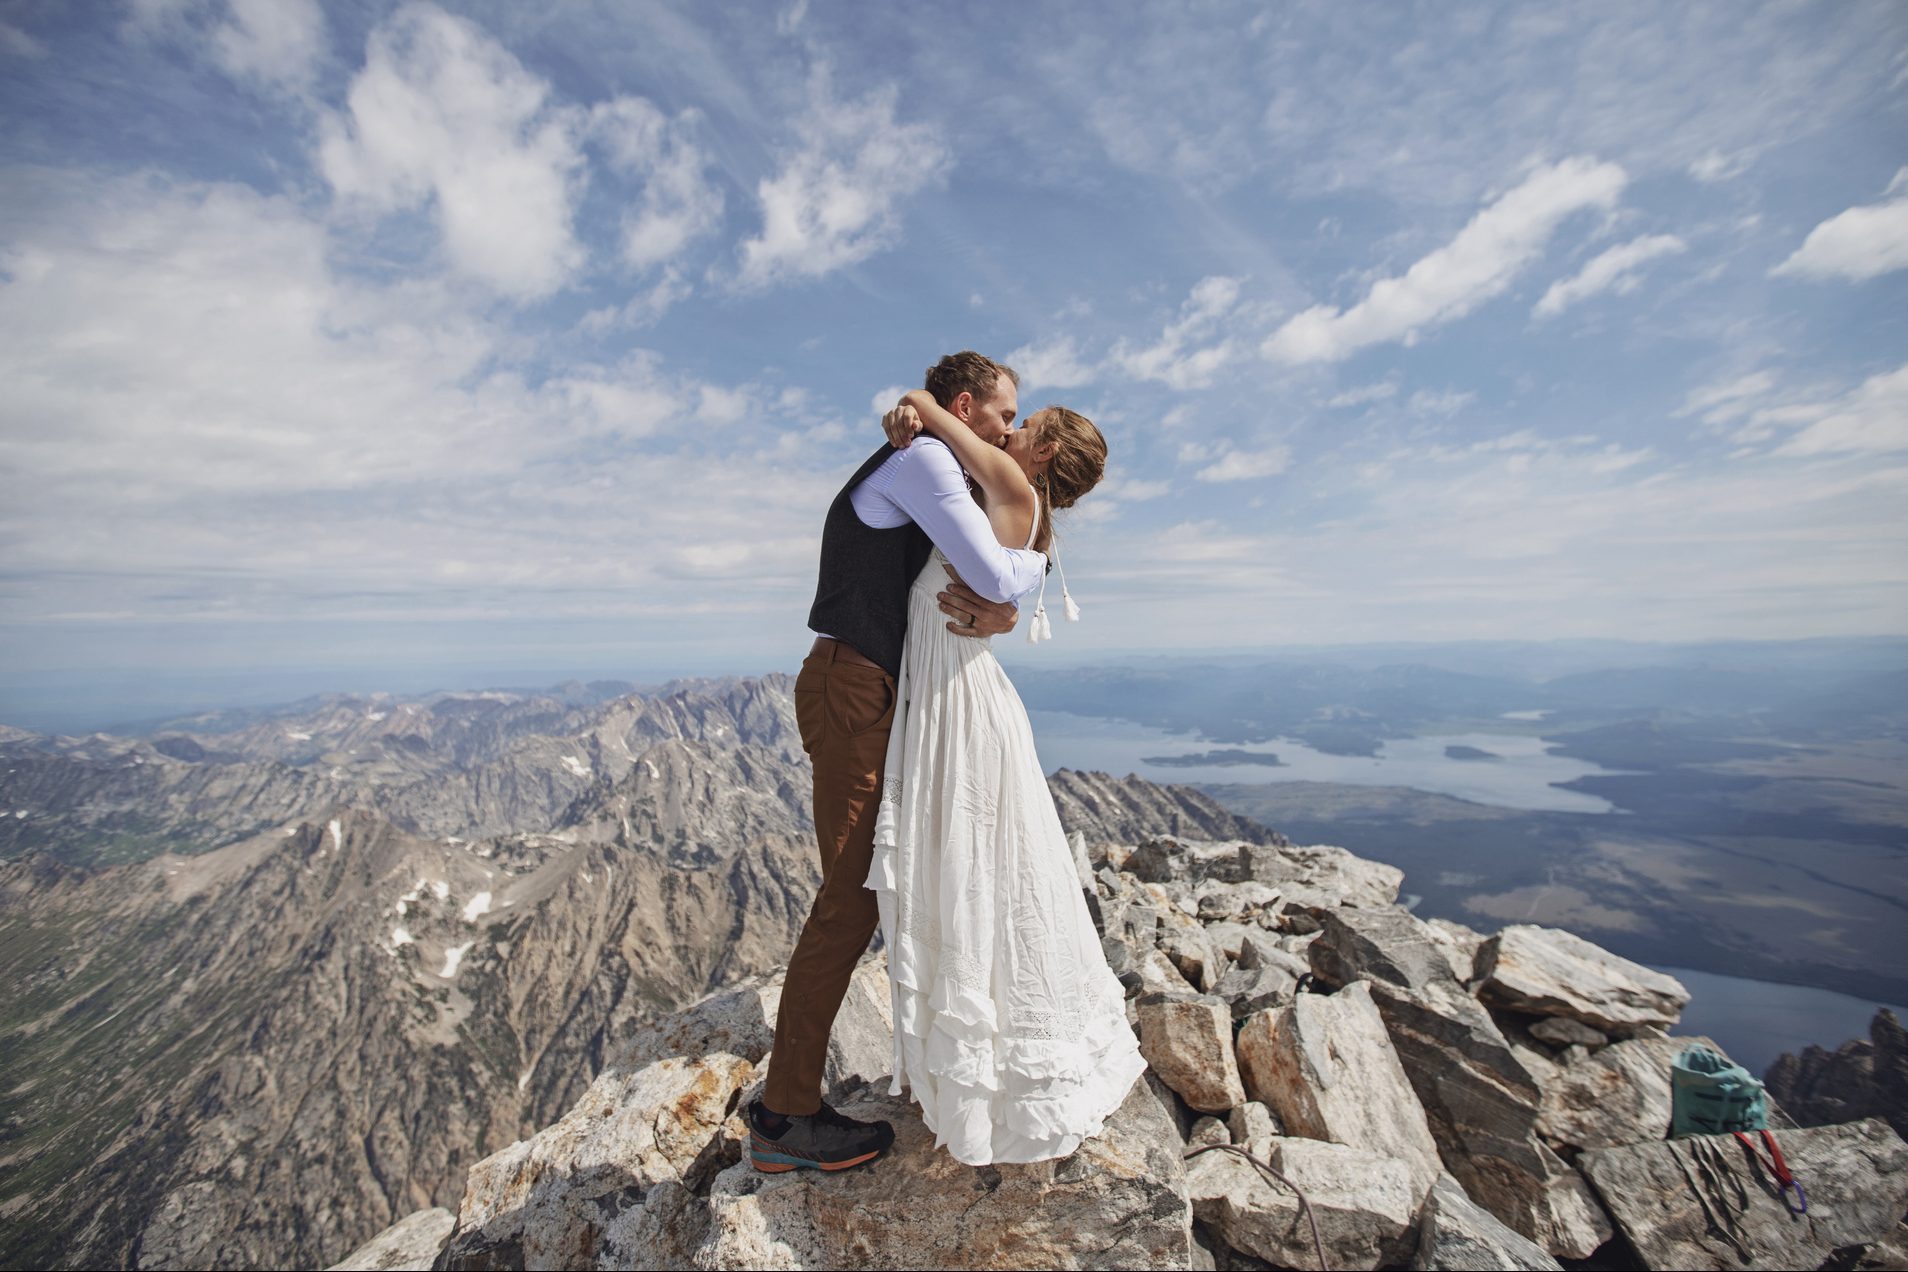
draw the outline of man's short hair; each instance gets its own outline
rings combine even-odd
[[[924,387],[944,409],[952,409],[955,398],[962,392],[970,393],[977,402],[985,402],[993,396],[1002,375],[1018,388],[1018,374],[1009,367],[971,350],[943,356],[936,365],[927,370]]]

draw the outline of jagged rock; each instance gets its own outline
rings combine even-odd
[[[1103,772],[1060,769],[1047,780],[1062,824],[1069,831],[1082,831],[1091,844],[1137,844],[1165,835],[1195,839],[1285,843],[1284,837],[1249,819],[1230,812],[1203,792],[1187,786],[1161,786],[1131,775],[1118,780]]]
[[[1902,1135],[1908,1138],[1908,1034],[1890,1009],[1880,1009],[1872,1020],[1867,1040],[1849,1040],[1832,1052],[1810,1045],[1800,1055],[1784,1054],[1769,1067],[1764,1079],[1769,1091],[1800,1124],[1812,1126],[1837,1123],[1872,1116],[1884,1117]]]
[[[1531,1272],[1561,1272],[1561,1265],[1544,1249],[1502,1223],[1472,1200],[1449,1174],[1439,1176],[1426,1200],[1421,1216],[1418,1249],[1411,1267],[1418,1272],[1494,1272],[1499,1269],[1522,1269]]]
[[[1333,985],[1361,976],[1392,1039],[1448,1168],[1471,1197],[1503,1222],[1560,1257],[1583,1258],[1609,1237],[1610,1229],[1580,1176],[1542,1143],[1535,1131],[1542,1095],[1537,1078],[1483,1006],[1457,981],[1435,930],[1402,910],[1363,911],[1340,909],[1322,912],[1308,953],[1316,975]]]
[[[1234,1054],[1231,1016],[1226,1003],[1211,999],[1189,999],[1167,995],[1147,995],[1138,1000],[1139,1049],[1153,1071],[1194,1110],[1223,1113],[1244,1102],[1245,1096]]]
[[[327,1272],[420,1272],[431,1268],[455,1225],[455,1218],[449,1210],[439,1207],[415,1212],[378,1234],[331,1268]]]
[[[1187,981],[1203,992],[1209,992],[1216,987],[1227,966],[1227,960],[1199,922],[1169,903],[1160,905],[1156,947],[1168,956]],[[1164,894],[1159,884],[1148,885],[1148,891]]]
[[[1160,948],[1151,948],[1138,960],[1133,969],[1139,977],[1141,993],[1175,993],[1197,996],[1199,991],[1181,972],[1173,960]]]
[[[1853,1272],[1901,1272],[1908,1267],[1908,1223],[1903,1223],[1886,1239],[1866,1244],[1853,1265]]]
[[[1121,868],[1144,882],[1163,884],[1188,884],[1208,879],[1232,883],[1251,876],[1247,871],[1251,846],[1237,841],[1214,841],[1160,837],[1140,841]]]
[[[1443,918],[1433,918],[1427,921],[1433,939],[1440,944],[1458,982],[1467,984],[1474,978],[1476,956],[1486,938],[1483,934],[1465,925]]]
[[[1560,1048],[1579,1046],[1592,1050],[1604,1047],[1611,1040],[1605,1034],[1569,1017],[1553,1016],[1543,1018],[1530,1026],[1529,1032],[1533,1037]]]
[[[1689,1000],[1689,992],[1675,979],[1615,955],[1565,930],[1515,924],[1484,942],[1478,953],[1476,969],[1480,995],[1498,1006],[1533,1015],[1570,1017],[1612,1036],[1626,1037],[1650,1026],[1671,1027]]]
[[[1422,1108],[1387,1034],[1367,983],[1360,981],[1332,995],[1301,994],[1288,1006],[1250,1016],[1238,1034],[1237,1049],[1246,1096],[1269,1106],[1289,1134],[1332,1141],[1403,1161],[1411,1170],[1417,1201],[1443,1168]]]
[[[1232,1140],[1226,1123],[1214,1116],[1203,1116],[1194,1123],[1186,1142],[1189,1148],[1213,1144],[1230,1144]]]
[[[613,1059],[574,1107],[553,1125],[479,1162],[471,1169],[454,1231],[439,1262],[443,1268],[486,1268],[513,1257],[534,1266],[611,1266],[642,1263],[649,1257],[636,1239],[651,1240],[661,1216],[641,1217],[657,1184],[695,1182],[723,1161],[740,1158],[741,1123],[734,1115],[770,1048],[783,978],[781,971],[709,997],[639,1032]],[[832,1090],[858,1086],[870,1074],[886,1074],[893,1049],[885,957],[876,954],[857,965],[833,1031],[824,1082]]]
[[[1283,1127],[1267,1105],[1259,1101],[1246,1101],[1231,1111],[1227,1123],[1232,1143],[1260,1155],[1269,1157],[1271,1150],[1270,1139],[1283,1135]]]
[[[1302,1190],[1315,1216],[1328,1265],[1335,1269],[1371,1269],[1400,1262],[1407,1255],[1421,1192],[1410,1164],[1379,1153],[1309,1138],[1275,1138],[1270,1165]],[[1187,1168],[1187,1185],[1195,1216],[1231,1247],[1279,1267],[1312,1268],[1319,1262],[1298,1198],[1236,1154],[1214,1150],[1192,1159]]]
[[[1307,957],[1289,951],[1276,936],[1263,932],[1249,933],[1242,940],[1236,966],[1250,970],[1273,968],[1285,971],[1295,980],[1311,971]]]
[[[1316,905],[1328,907],[1343,905],[1364,909],[1381,909],[1395,904],[1404,873],[1396,867],[1358,857],[1340,847],[1319,845],[1257,849],[1249,854],[1249,877],[1281,888],[1286,910]]]
[[[701,1268],[1187,1268],[1191,1258],[1190,1221],[1179,1141],[1168,1115],[1146,1083],[1138,1082],[1101,1132],[1068,1158],[1029,1164],[968,1168],[937,1149],[912,1104],[866,1089],[841,1105],[853,1117],[890,1119],[898,1134],[891,1155],[874,1166],[825,1177],[816,1171],[765,1176],[743,1161],[717,1175],[706,1202],[707,1226],[691,1260]]]
[[[1587,1151],[1578,1159],[1626,1238],[1648,1266],[1679,1269],[1817,1268],[1836,1250],[1889,1240],[1897,1231],[1908,1202],[1908,1145],[1880,1118],[1840,1126],[1778,1132],[1785,1160],[1808,1194],[1807,1221],[1796,1221],[1763,1181],[1736,1140],[1728,1136],[1699,1137]],[[1713,1147],[1720,1154],[1708,1162],[1718,1185],[1700,1196],[1691,1180],[1704,1181],[1706,1172],[1689,1164],[1698,1141]],[[1740,1251],[1722,1234],[1727,1227],[1745,1246]]]
[[[1544,1076],[1538,1128],[1546,1140],[1557,1147],[1600,1148],[1662,1139],[1668,1134],[1671,1114],[1670,1074],[1674,1058],[1689,1045],[1699,1044],[1721,1052],[1708,1038],[1676,1037],[1646,1037],[1615,1042],[1569,1065],[1559,1065]]]
[[[1249,878],[1239,882],[1208,879],[1198,884],[1194,891],[1199,919],[1208,922],[1254,918],[1262,911],[1279,903],[1282,897],[1280,890],[1257,880]]]
[[[1241,954],[1245,940],[1250,936],[1258,934],[1259,929],[1226,919],[1209,919],[1202,912],[1201,919],[1210,941],[1228,959],[1236,963]]]
[[[1269,967],[1250,969],[1233,967],[1221,979],[1212,993],[1228,1003],[1234,1020],[1241,1020],[1256,1012],[1281,1005],[1293,999],[1297,979],[1281,969]]]

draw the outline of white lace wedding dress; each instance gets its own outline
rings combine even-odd
[[[910,1088],[927,1126],[954,1158],[969,1165],[1063,1158],[1100,1130],[1145,1067],[1125,1014],[1123,988],[1106,963],[1069,849],[1038,760],[1026,711],[986,640],[953,635],[935,597],[948,583],[938,548],[910,589],[908,626],[867,887],[876,890],[893,994],[894,1040],[892,1095]]]

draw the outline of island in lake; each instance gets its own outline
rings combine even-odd
[[[1445,758],[1454,760],[1497,760],[1503,758],[1497,754],[1483,749],[1466,745],[1447,745],[1444,749]]]
[[[1144,763],[1168,767],[1182,767],[1186,768],[1216,766],[1254,765],[1266,767],[1286,767],[1276,754],[1251,752],[1235,748],[1228,748],[1193,754],[1174,756],[1151,756],[1141,757]]]

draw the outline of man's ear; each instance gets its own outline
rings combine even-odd
[[[950,412],[964,423],[970,422],[972,417],[974,398],[970,392],[963,391],[957,394],[950,407]]]

